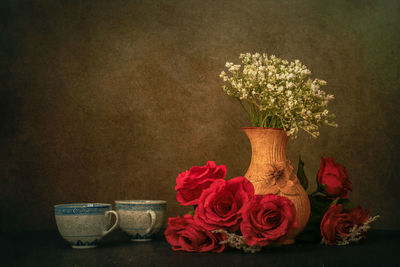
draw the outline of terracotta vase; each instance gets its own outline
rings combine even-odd
[[[288,244],[294,243],[294,239],[305,227],[309,218],[310,212],[310,203],[306,192],[300,183],[289,160],[287,160],[286,153],[286,146],[289,138],[283,129],[255,127],[246,127],[242,129],[247,135],[250,141],[252,149],[252,156],[250,165],[245,175],[246,178],[251,181],[255,189],[255,193],[263,195],[271,193],[289,198],[294,204],[296,208],[298,223],[298,227],[290,233],[287,239],[281,243]]]

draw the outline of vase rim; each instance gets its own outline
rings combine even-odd
[[[242,130],[249,129],[262,129],[275,130],[279,130],[286,131],[282,128],[278,128],[268,127],[242,127]]]

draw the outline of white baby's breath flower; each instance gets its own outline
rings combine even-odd
[[[288,134],[296,137],[299,128],[303,129],[315,138],[319,135],[319,125],[323,122],[328,125],[336,127],[338,125],[331,120],[335,116],[328,111],[327,106],[330,101],[334,99],[333,94],[327,94],[320,88],[326,85],[326,81],[317,79],[311,80],[311,71],[298,60],[291,62],[278,58],[272,54],[269,58],[266,53],[261,54],[257,53],[253,54],[245,53],[239,56],[242,64],[235,64],[231,62],[226,62],[227,73],[223,71],[219,75],[228,86],[223,86],[223,90],[228,94],[241,100],[248,104],[249,111],[252,115],[252,122],[254,126],[272,127],[280,127],[286,129]]]
[[[323,85],[327,85],[327,82],[324,80],[318,80],[320,85],[325,86]]]
[[[221,233],[225,235],[226,239],[220,242],[221,245],[225,244],[228,246],[235,248],[239,250],[242,250],[247,253],[253,253],[261,251],[261,247],[259,246],[251,246],[247,245],[243,236],[237,235],[234,233],[229,232],[224,230],[219,229],[217,230],[213,230],[212,233]]]

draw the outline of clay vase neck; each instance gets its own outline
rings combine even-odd
[[[286,148],[289,138],[286,133],[283,129],[272,128],[250,127],[242,128],[247,135],[250,141],[252,149],[252,161],[256,162],[259,164],[270,164],[276,162],[286,161]]]

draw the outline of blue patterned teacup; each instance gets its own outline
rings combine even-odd
[[[97,246],[99,241],[106,235],[112,231],[117,227],[119,220],[118,214],[112,210],[111,204],[93,203],[81,203],[77,204],[65,204],[55,205],[55,217],[57,226],[60,233],[63,238],[70,243],[73,248],[93,248]],[[106,230],[110,223],[112,214],[116,215],[116,220],[113,226],[107,230]]]
[[[165,219],[166,201],[162,200],[125,200],[123,201],[115,201],[115,207],[120,219],[120,228],[130,236],[132,241],[149,241],[153,239],[164,225]]]

